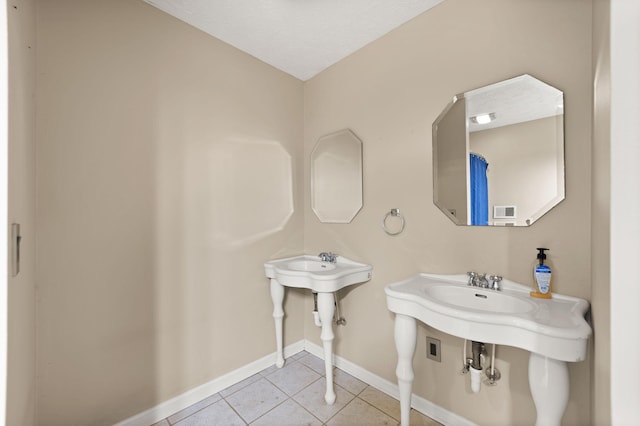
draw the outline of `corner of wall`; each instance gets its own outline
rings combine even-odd
[[[591,398],[592,424],[611,424],[611,414],[610,339],[610,220],[611,151],[610,130],[611,126],[610,105],[611,78],[610,73],[610,0],[593,0],[593,75],[594,81],[592,163],[592,186],[591,213],[592,219],[591,230],[592,234],[591,249],[591,272],[592,280],[591,299],[594,334],[593,343],[593,358],[590,360],[593,380],[591,388]]]

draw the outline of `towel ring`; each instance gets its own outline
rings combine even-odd
[[[382,221],[382,227],[385,232],[389,235],[397,235],[403,232],[405,225],[405,219],[401,214],[399,209],[393,208],[387,213],[385,215]],[[390,231],[387,226],[387,219],[390,217],[396,217],[400,218],[401,222],[400,229],[395,232]]]

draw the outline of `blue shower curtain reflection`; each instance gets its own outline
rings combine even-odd
[[[488,200],[487,171],[488,163],[483,157],[473,153],[470,153],[470,192],[471,214],[471,225],[488,225]]]

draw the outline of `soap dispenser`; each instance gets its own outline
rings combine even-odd
[[[538,252],[537,257],[538,261],[536,266],[534,268],[534,278],[537,285],[537,289],[529,293],[533,297],[548,299],[552,297],[550,290],[551,278],[551,268],[543,263],[546,257],[545,251],[550,249],[544,248],[537,248]]]

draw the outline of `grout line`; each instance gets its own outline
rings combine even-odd
[[[255,419],[250,423],[245,420],[240,414],[236,412],[239,416],[245,423],[245,424],[249,426],[253,423],[257,421],[283,404],[290,398],[287,398],[266,412],[262,414]]]
[[[249,424],[240,414],[233,406],[234,405],[230,404],[223,396],[223,400],[231,409],[245,425],[249,425]]]
[[[210,406],[222,400],[223,399],[221,395],[220,394],[221,399],[211,403],[188,415],[188,416],[181,418],[177,421],[173,423],[168,419],[174,415],[191,407],[191,406],[177,412],[165,418],[165,419],[170,426],[173,426],[186,419],[192,416]],[[192,405],[195,405],[199,403],[196,403]],[[209,397],[216,395],[214,394]]]
[[[305,386],[294,394],[290,396],[282,389],[275,383],[268,379],[268,375],[263,377],[270,382],[274,386],[282,392],[288,397],[287,400],[290,400],[297,405],[302,408],[308,413],[315,419],[321,423],[322,426],[326,424],[303,405],[294,399],[294,397],[302,392],[320,380],[323,380],[324,376],[320,376],[309,384]],[[300,359],[311,355],[307,353],[306,355],[298,357],[292,361],[297,362],[314,373],[318,374],[316,371],[309,367],[305,364],[300,362]],[[277,406],[271,410],[259,417],[262,417],[268,413],[274,410]]]
[[[397,419],[392,415],[377,407],[371,403],[366,400],[362,398],[357,398],[359,399],[365,403],[369,405],[379,411],[383,414],[394,420],[399,422],[400,420],[401,419]],[[400,401],[396,400],[398,403],[399,405],[399,402]],[[361,393],[365,391],[363,389],[363,391]],[[379,392],[383,393],[380,391],[379,391]],[[396,399],[394,398],[393,398],[394,400]]]
[[[296,404],[302,408],[308,413],[315,419],[319,421],[322,424],[324,424],[324,422],[307,409],[305,406],[299,403],[292,397],[290,399]]]
[[[358,397],[354,394],[349,391],[343,387],[334,382],[334,390],[336,388],[335,387],[339,387],[343,389],[344,391],[353,396],[348,402],[346,402],[344,406],[331,416],[327,419],[328,420],[322,424],[326,424],[325,425],[335,417],[349,405]]]

